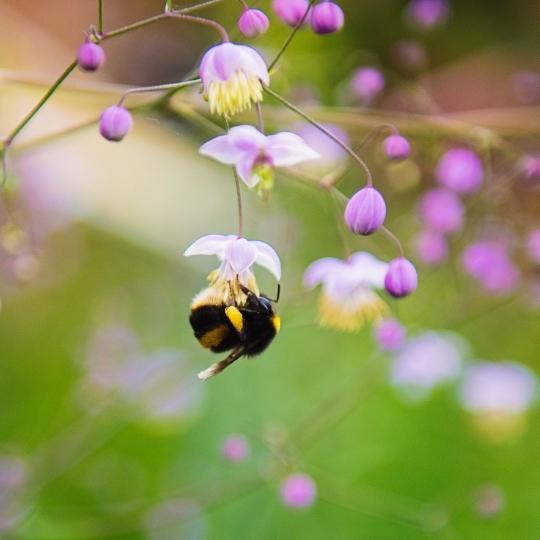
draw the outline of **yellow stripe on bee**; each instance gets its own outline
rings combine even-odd
[[[281,325],[281,320],[279,316],[275,315],[274,315],[272,319],[272,323],[275,329],[276,333],[279,332]]]
[[[199,341],[202,346],[206,348],[209,348],[217,346],[221,343],[226,336],[229,330],[226,325],[221,325],[209,331],[199,338]]]
[[[242,332],[243,326],[243,316],[241,312],[234,306],[230,306],[225,309],[225,313],[227,317],[234,327],[239,333]]]

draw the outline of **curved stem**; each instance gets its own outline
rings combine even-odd
[[[233,172],[235,180],[236,197],[237,201],[238,223],[238,233],[237,235],[240,239],[243,235],[243,207],[242,202],[240,180],[238,174],[233,167]]]
[[[304,23],[315,0],[310,0],[309,4],[302,18],[299,22],[294,28],[281,48],[273,60],[268,67],[268,71],[270,72],[280,59],[292,41],[298,31]]]
[[[265,131],[264,124],[264,119],[262,110],[262,106],[260,102],[257,102],[256,104],[257,120],[258,128],[260,132],[264,134],[264,129]]]
[[[384,226],[382,226],[380,230],[397,245],[399,251],[400,257],[404,258],[405,256],[403,248],[401,243],[395,234],[390,231],[389,229]]]
[[[362,167],[366,174],[367,179],[366,180],[368,186],[373,186],[373,181],[372,176],[368,166],[360,156],[345,143],[342,141],[322,125],[307,114],[278,94],[276,93],[266,86],[262,89],[270,95],[318,129],[340,146]]]
[[[227,32],[221,24],[214,20],[196,16],[189,15],[177,12],[168,12],[165,14],[169,17],[177,18],[177,19],[198,24],[212,28],[218,32],[222,38],[223,42],[229,42],[230,40]]]
[[[153,92],[171,90],[178,90],[187,87],[195,85],[200,83],[200,79],[191,79],[193,80],[184,81],[177,83],[173,83],[151,86],[134,88],[126,91],[121,97],[118,103],[118,106],[122,106],[127,97],[132,94],[137,93]]]
[[[98,22],[97,29],[100,36],[103,32],[104,21],[103,12],[103,0],[98,0]]]

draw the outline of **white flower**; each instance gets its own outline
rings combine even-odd
[[[258,295],[259,291],[252,269],[253,264],[257,264],[267,269],[279,281],[281,277],[281,265],[279,257],[271,246],[261,241],[250,241],[234,235],[207,235],[197,240],[185,250],[184,256],[203,255],[216,255],[220,261],[220,267],[209,275],[210,290],[203,291],[206,296],[210,294],[218,296],[225,302],[231,297],[235,299],[242,298],[242,293],[238,288],[238,284],[243,285]]]
[[[229,118],[233,115],[249,108],[252,103],[263,101],[262,85],[268,85],[270,81],[268,71],[264,60],[256,50],[248,46],[225,42],[210,48],[205,54],[202,59],[199,72],[203,84],[204,94],[208,100],[211,112]]]
[[[384,279],[388,268],[388,264],[379,260],[369,253],[357,252],[344,261],[334,258],[324,258],[314,262],[306,270],[304,276],[304,284],[310,288],[314,287],[318,284],[323,284],[323,290],[319,306],[320,324],[344,331],[356,331],[366,322],[372,322],[380,319],[387,310],[386,303],[373,291],[384,289]]]
[[[427,397],[434,388],[442,384],[456,379],[460,375],[464,355],[467,349],[467,345],[459,336],[446,332],[426,332],[409,340],[405,345],[394,357],[391,372],[391,381],[393,385],[403,390],[406,396],[412,399],[421,399]]]
[[[499,412],[516,413],[524,413],[530,406],[537,394],[537,380],[535,374],[526,367],[520,364],[511,362],[499,363],[483,362],[471,366],[466,370],[460,389],[460,400],[463,407],[470,412],[481,413],[495,413]]]
[[[239,176],[249,187],[254,187],[264,175],[269,168],[280,167],[289,167],[308,160],[318,159],[319,155],[305,143],[303,139],[295,134],[287,132],[281,132],[270,136],[266,136],[254,127],[247,125],[232,127],[226,135],[216,137],[201,146],[199,152],[220,162],[229,165],[234,165]]]

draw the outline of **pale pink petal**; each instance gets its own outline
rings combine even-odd
[[[224,252],[224,258],[230,265],[232,269],[236,274],[240,274],[250,269],[256,260],[257,256],[257,249],[252,243],[243,238],[233,238],[226,244]]]
[[[252,241],[251,244],[257,249],[257,256],[256,263],[265,268],[275,277],[278,282],[281,278],[281,263],[279,257],[274,249],[269,244],[259,241]]]
[[[224,248],[227,242],[234,238],[233,236],[217,235],[207,235],[198,239],[185,250],[184,256],[203,255],[213,255],[222,256]]]
[[[338,273],[342,272],[345,265],[344,261],[334,258],[323,258],[316,261],[309,266],[304,273],[303,280],[304,284],[311,289],[320,283],[326,283],[334,278]]]
[[[199,152],[202,155],[210,157],[222,163],[229,165],[233,165],[237,163],[244,153],[244,150],[236,146],[228,134],[227,135],[219,136],[207,142],[200,147]]]
[[[247,186],[251,188],[255,186],[259,182],[259,177],[255,174],[253,174],[253,170],[257,157],[258,153],[254,152],[253,153],[245,154],[238,162],[236,168],[238,174],[241,179]]]
[[[239,125],[241,126],[236,126],[230,129],[228,135],[230,140],[235,147],[246,152],[258,149],[264,149],[268,143],[267,137],[257,129],[255,127],[248,125]]]
[[[389,267],[388,263],[379,260],[371,254],[364,252],[359,252],[352,254],[348,261],[353,269],[353,274],[358,282],[369,286],[382,289],[384,286],[384,280]]]
[[[283,167],[292,166],[305,161],[320,158],[319,154],[305,143],[301,137],[295,134],[287,132],[282,132],[268,137],[268,141],[267,154],[271,157],[273,165],[279,167]]]
[[[264,85],[269,85],[270,81],[268,70],[266,64],[260,54],[254,49],[248,46],[242,45],[238,45],[236,46],[242,49],[242,70],[248,75],[254,75],[262,81]]]

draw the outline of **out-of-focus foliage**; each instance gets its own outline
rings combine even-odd
[[[107,69],[98,77],[110,86],[60,91],[13,148],[6,202],[0,206],[0,411],[0,534],[9,539],[113,539],[132,540],[321,538],[534,540],[540,536],[540,470],[536,462],[540,446],[540,416],[536,407],[508,416],[465,412],[459,399],[463,373],[473,360],[516,361],[540,373],[539,316],[530,293],[520,287],[510,296],[488,297],[460,269],[460,251],[476,236],[475,224],[494,214],[498,233],[513,225],[539,226],[539,191],[510,183],[513,204],[494,198],[490,215],[481,194],[467,201],[467,225],[450,240],[450,260],[438,268],[420,267],[420,286],[415,296],[389,305],[409,333],[409,349],[396,356],[378,352],[369,327],[356,334],[342,334],[316,326],[316,297],[301,287],[302,272],[315,258],[343,255],[333,202],[328,194],[278,173],[273,197],[266,203],[245,190],[246,236],[271,242],[283,259],[282,330],[264,356],[242,360],[214,380],[201,384],[194,374],[215,359],[194,340],[187,321],[190,298],[205,285],[211,261],[182,259],[181,253],[193,239],[208,233],[233,233],[236,226],[234,188],[231,173],[197,155],[197,146],[211,135],[196,96],[188,112],[176,101],[177,111],[140,111],[132,134],[118,146],[99,139],[95,124],[35,146],[31,140],[98,116],[122,91],[113,84],[156,84],[185,76],[210,41],[207,31],[162,24],[107,44]],[[441,152],[464,137],[477,143],[483,132],[463,130],[462,121],[512,133],[520,150],[538,153],[538,107],[520,108],[511,84],[517,71],[539,71],[538,1],[454,2],[448,24],[424,36],[406,26],[402,15],[405,3],[397,0],[340,1],[347,15],[343,32],[327,38],[300,31],[274,76],[277,89],[313,108],[322,120],[340,123],[357,145],[370,126],[390,118],[406,131],[413,147],[413,161],[388,166],[375,142],[363,150],[389,206],[389,225],[410,249],[420,228],[415,212],[419,195],[434,185],[433,171]],[[53,80],[71,59],[95,13],[95,2],[36,2],[12,0],[0,4],[0,65],[8,70],[0,80],[0,133],[8,132],[43,93],[42,79]],[[378,65],[387,76],[388,88],[372,110],[321,110],[316,105],[351,105],[348,82],[354,69],[363,65]],[[307,473],[316,483],[317,498],[310,508],[292,510],[280,499],[283,479],[296,472]],[[162,9],[163,2],[105,1],[106,24],[112,28]],[[397,41],[419,39],[427,49],[429,69],[413,77],[394,60]],[[432,368],[431,356],[445,365],[419,390],[398,382],[408,378],[406,351]],[[382,236],[351,239],[353,250],[367,250],[388,261],[395,248]],[[230,434],[241,434],[250,447],[244,459],[233,461],[221,447]],[[270,58],[290,31],[274,19],[263,41]],[[295,127],[297,118],[269,106],[266,119],[272,128]],[[209,12],[233,25],[237,13],[228,1]],[[344,191],[352,193],[363,179],[355,168],[343,180]],[[261,272],[262,289],[272,295],[275,284]],[[506,173],[507,158],[494,159],[493,171]],[[447,111],[455,114],[439,125],[432,118]],[[88,76],[76,74],[77,85],[88,86]],[[415,114],[433,113],[426,124]]]

